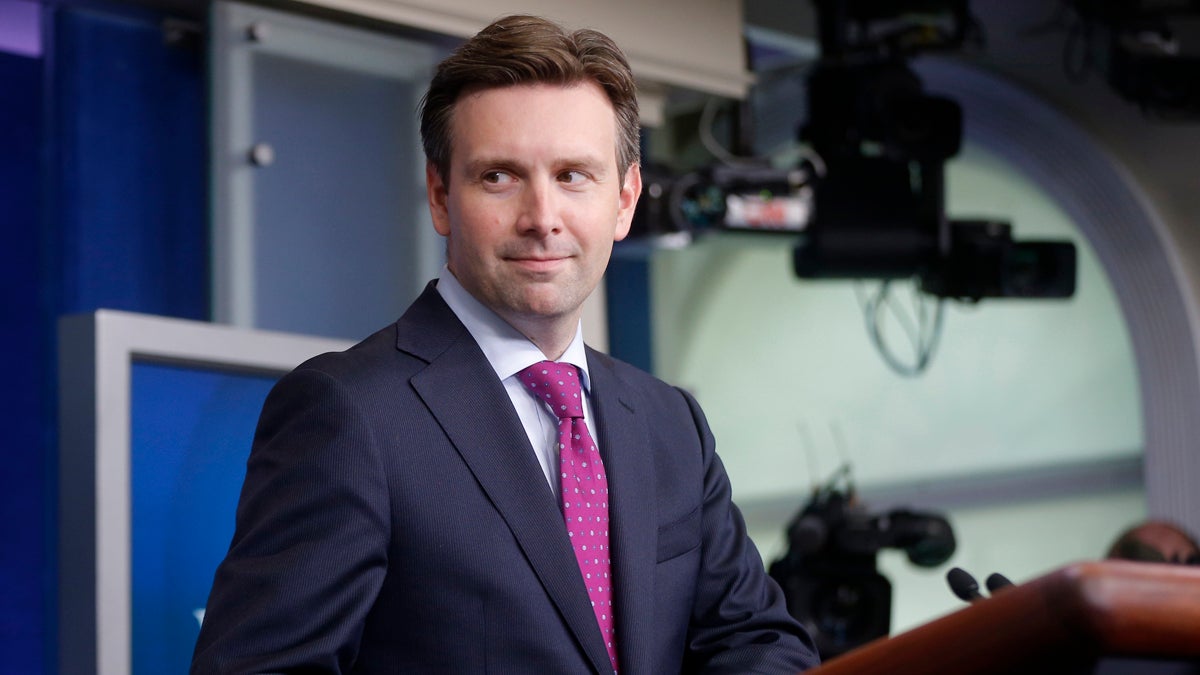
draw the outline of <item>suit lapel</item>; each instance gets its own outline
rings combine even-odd
[[[635,392],[617,378],[608,357],[589,350],[589,372],[591,379],[591,399],[597,420],[598,441],[610,487],[610,539],[615,577],[617,636],[619,663],[623,674],[649,673],[652,665],[646,661],[654,631],[650,618],[654,616],[654,576],[657,548],[657,517],[654,496],[655,476],[647,421],[637,415]]]
[[[610,669],[607,654],[573,553],[568,542],[562,517],[508,395],[480,349],[431,285],[398,324],[398,347],[429,362],[428,366],[412,378],[411,382],[509,528],[546,591],[598,673]]]

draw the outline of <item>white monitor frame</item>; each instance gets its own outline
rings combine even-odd
[[[131,487],[130,474],[131,410],[131,370],[135,361],[166,363],[237,372],[284,374],[311,356],[324,352],[345,350],[351,342],[240,328],[101,309],[95,313],[63,317],[59,324],[59,583],[58,588],[59,672],[127,675],[132,671]]]

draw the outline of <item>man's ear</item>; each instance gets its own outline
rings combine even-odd
[[[617,228],[614,237],[614,241],[623,240],[629,233],[637,203],[642,191],[642,180],[639,163],[633,163],[627,170],[619,195]]]
[[[436,231],[443,236],[448,236],[450,231],[448,209],[448,191],[447,186],[440,173],[432,162],[426,161],[426,177],[427,199],[433,223]]]

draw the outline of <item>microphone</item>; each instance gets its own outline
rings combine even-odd
[[[948,584],[956,596],[966,602],[971,603],[984,599],[979,590],[979,584],[973,576],[961,568],[955,567],[949,570],[946,576]]]
[[[1003,589],[1014,585],[1013,582],[1003,575],[999,573],[992,573],[985,581],[986,587],[991,595],[995,595],[996,592]]]

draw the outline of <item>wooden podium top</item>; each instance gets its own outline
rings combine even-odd
[[[840,675],[852,673],[937,674],[1036,672],[1066,672],[1105,656],[1188,659],[1200,659],[1200,567],[1118,561],[1076,563],[1023,584],[1006,588],[959,611],[902,634],[875,641],[835,659],[810,672],[816,675]]]

